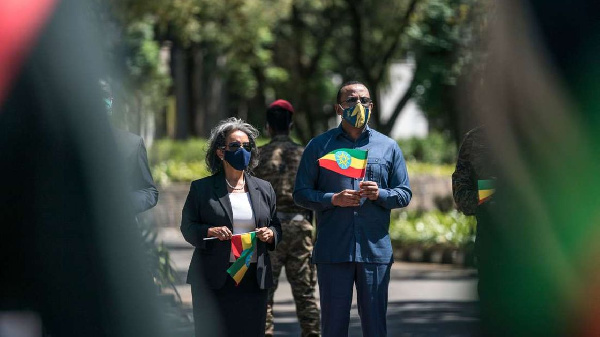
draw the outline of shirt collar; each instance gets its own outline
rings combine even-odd
[[[275,142],[279,142],[285,140],[290,140],[290,135],[276,135],[271,138],[271,141]]]
[[[342,127],[342,123],[341,122],[335,130],[336,131],[335,136],[336,138],[341,136],[343,135],[345,136],[349,139],[351,139],[347,134]],[[371,129],[368,124],[367,124],[365,128],[362,133],[356,141],[363,139],[364,137],[368,137],[370,136],[372,132]]]
[[[272,137],[271,142],[277,142],[290,141],[291,139],[289,135],[277,135]]]

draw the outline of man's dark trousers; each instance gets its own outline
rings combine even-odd
[[[362,326],[363,336],[372,337],[386,336],[387,332],[386,321],[387,306],[391,264],[360,263],[350,262],[343,263],[317,263],[317,274],[319,287],[321,308],[321,329],[323,337],[348,337],[348,332],[353,290],[353,285],[356,284],[357,292],[357,304]]]

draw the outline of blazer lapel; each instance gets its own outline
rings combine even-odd
[[[229,193],[228,193],[223,172],[221,172],[215,176],[214,185],[214,189],[213,189],[215,196],[219,201],[227,215],[229,220],[229,227],[232,227],[233,219],[232,208],[229,197]]]
[[[261,202],[260,193],[258,186],[253,177],[245,173],[244,173],[249,193],[252,209],[254,210],[255,226],[258,227],[259,220],[261,207],[262,206]]]

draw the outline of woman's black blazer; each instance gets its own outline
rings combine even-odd
[[[232,232],[232,210],[226,185],[224,173],[220,173],[201,179],[192,182],[182,213],[181,231],[186,241],[192,244],[195,248],[188,272],[187,283],[196,284],[203,277],[209,287],[215,289],[221,288],[229,275],[226,271],[229,266],[230,260],[231,241],[221,241],[217,239],[203,241],[207,236],[208,227],[217,226],[228,226]],[[257,239],[257,282],[261,289],[266,289],[272,287],[273,283],[272,271],[270,258],[267,250],[273,251],[282,238],[281,224],[276,214],[276,195],[270,183],[245,173],[245,178],[256,223],[256,227],[268,227],[274,232],[274,241],[270,245]]]

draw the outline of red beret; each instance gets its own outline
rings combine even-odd
[[[278,107],[279,107],[286,110],[292,112],[290,113],[294,113],[294,109],[291,103],[286,100],[280,99],[277,100],[270,104],[269,108]]]

